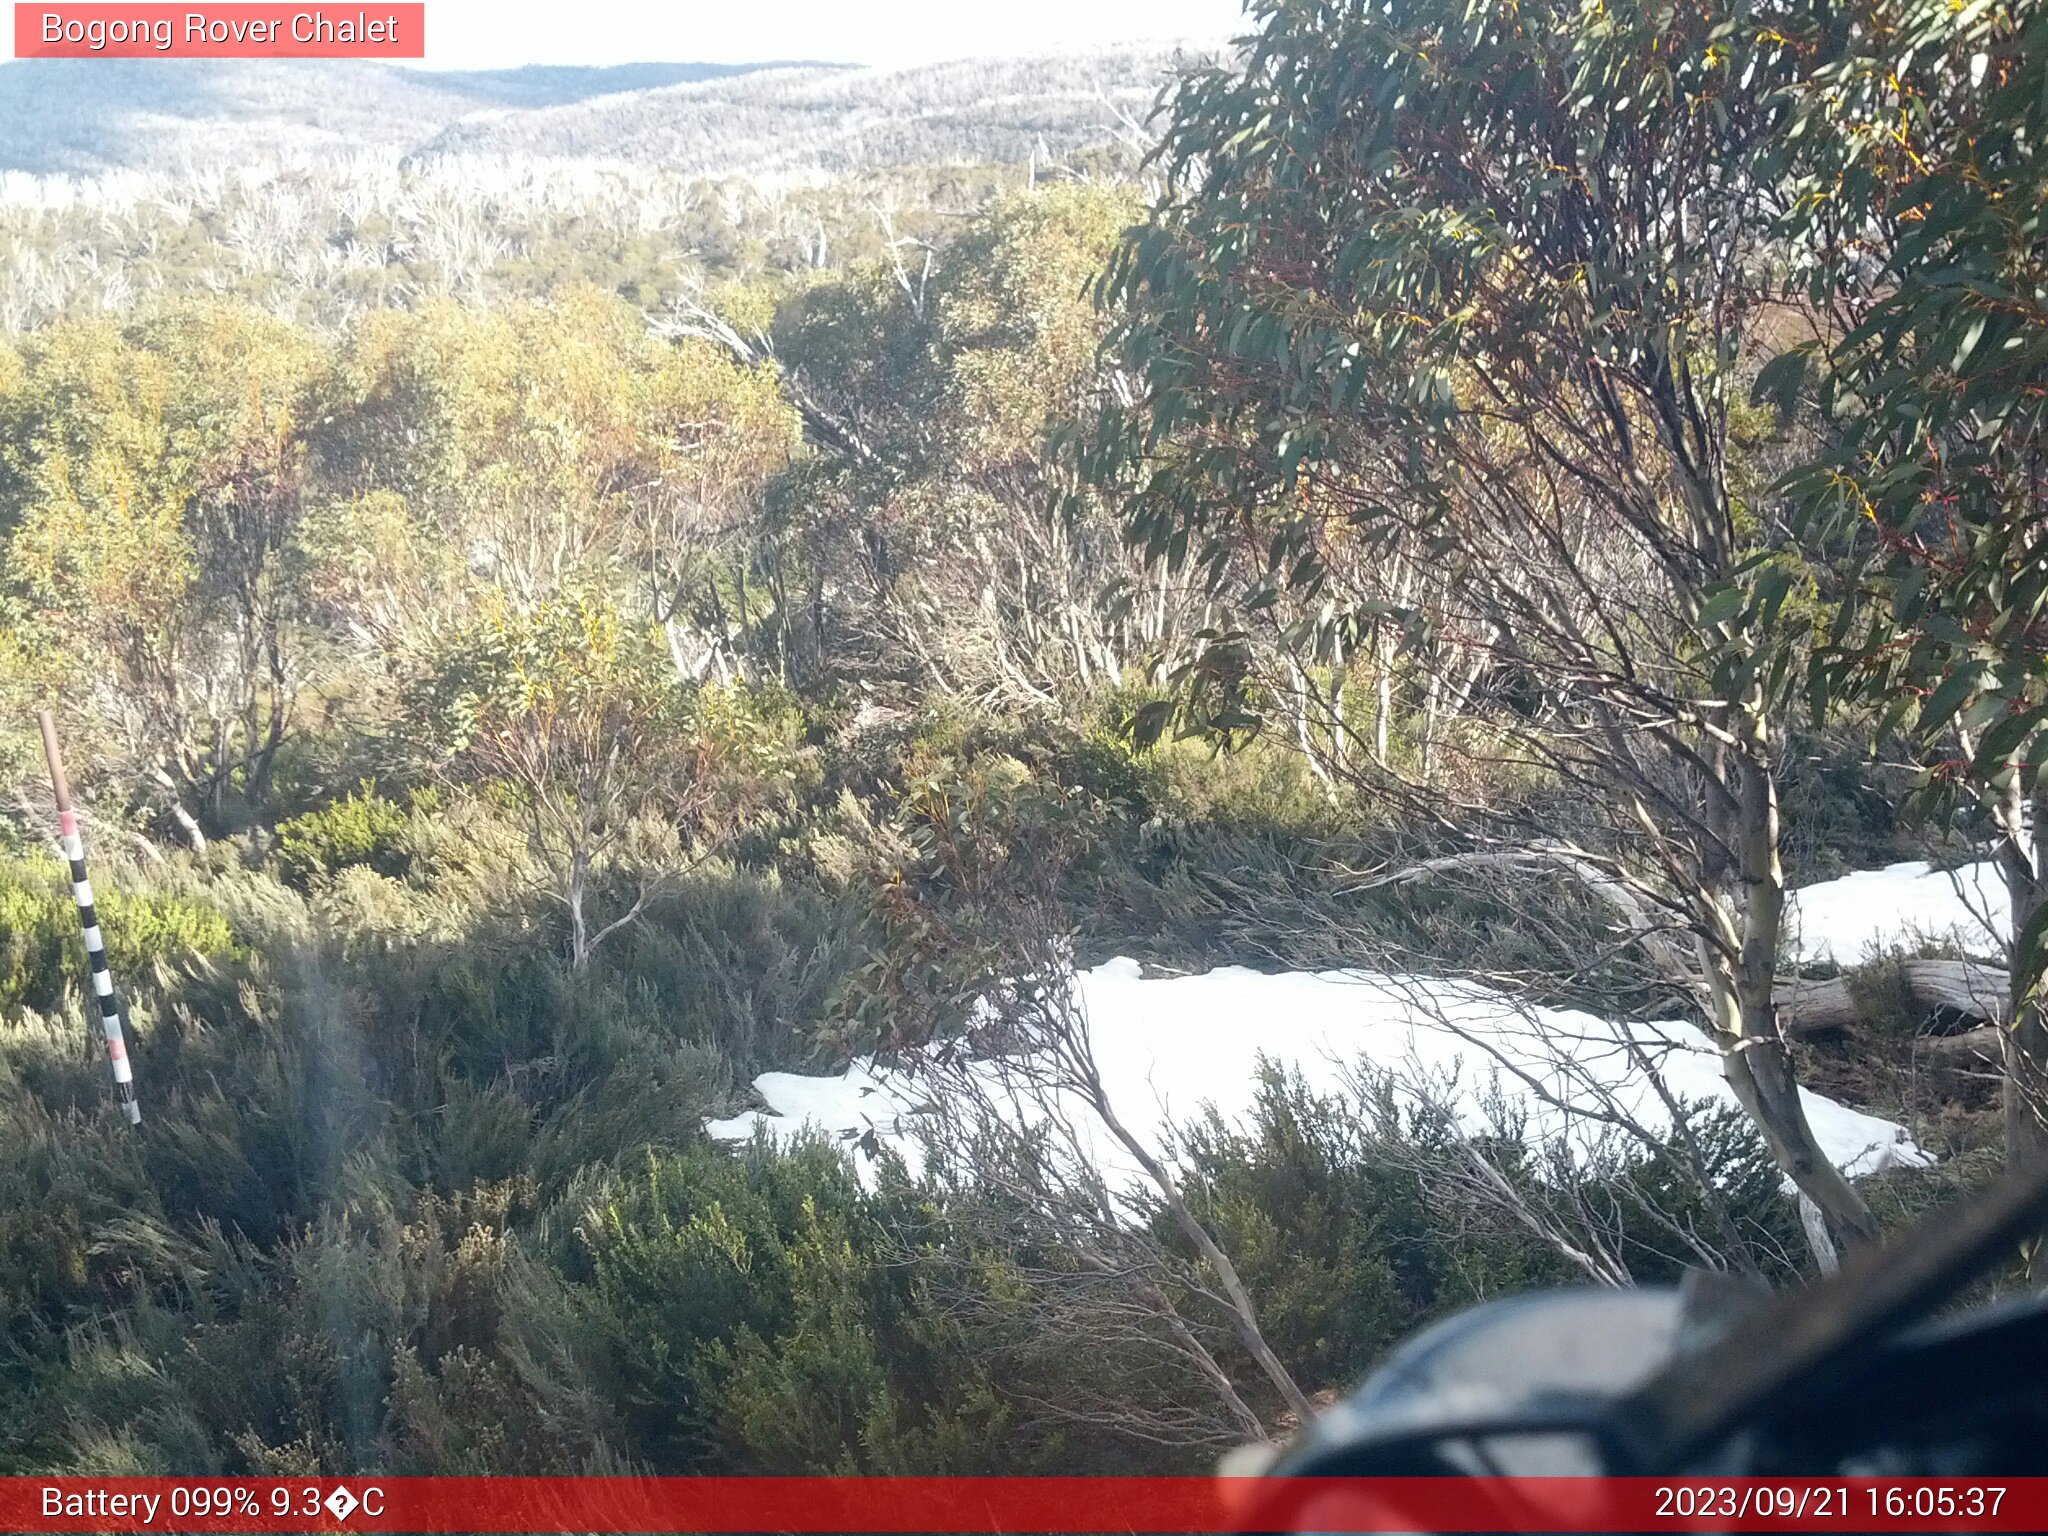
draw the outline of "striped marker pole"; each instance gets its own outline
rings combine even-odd
[[[141,1112],[135,1095],[132,1072],[120,1018],[119,1003],[111,976],[95,908],[95,900],[84,862],[84,851],[71,801],[51,711],[41,710],[38,717],[59,816],[62,847],[70,865],[74,894],[79,910],[93,988],[98,1004],[107,1053],[125,1116],[131,1125],[140,1124]]]

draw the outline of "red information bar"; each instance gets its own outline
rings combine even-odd
[[[362,1478],[347,1479],[0,1479],[0,1531],[92,1532],[809,1533],[1217,1533],[1239,1531],[1605,1533],[1659,1531],[2015,1532],[2048,1530],[2048,1478],[1891,1479],[1409,1478],[1404,1479],[1098,1478]]]
[[[256,3],[195,4],[14,4],[14,50],[16,58],[356,58],[419,59],[425,56],[425,3],[371,3],[327,6]]]

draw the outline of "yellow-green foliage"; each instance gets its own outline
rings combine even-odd
[[[1076,415],[1095,376],[1105,319],[1087,295],[1090,280],[1106,261],[1123,229],[1135,219],[1139,205],[1127,189],[1063,186],[1000,200],[953,246],[934,309],[949,430],[965,458],[998,458],[1037,447],[1049,428]]]
[[[1102,708],[1107,719],[1093,733],[1097,754],[1112,751],[1122,755],[1152,811],[1167,821],[1187,825],[1206,823],[1230,829],[1261,829],[1305,833],[1330,830],[1345,818],[1299,752],[1265,735],[1254,736],[1227,750],[1201,740],[1167,738],[1148,748],[1132,749],[1120,724],[1136,694],[1108,700]]]
[[[668,345],[649,336],[641,315],[611,296],[579,287],[549,303],[482,312],[447,303],[369,316],[356,328],[319,391],[320,426],[312,435],[320,464],[345,485],[388,488],[441,519],[450,534],[477,519],[526,511],[581,515],[603,533],[631,488],[653,481],[684,491],[773,472],[797,445],[797,417],[780,396],[773,367],[745,368],[708,344]]]
[[[317,878],[355,865],[366,865],[382,875],[393,876],[403,873],[410,855],[402,840],[411,822],[406,808],[377,794],[373,785],[366,786],[329,805],[288,820],[278,827],[278,858],[287,880],[302,886]]]
[[[704,750],[734,803],[756,808],[817,787],[816,755],[805,747],[806,722],[800,700],[773,685],[713,685],[699,687],[693,701],[693,722]]]
[[[533,738],[529,757],[553,770],[557,757],[574,772],[586,759],[616,759],[615,739],[628,729],[653,732],[672,744],[688,724],[690,693],[678,685],[654,627],[630,619],[600,590],[578,590],[556,600],[525,606],[492,592],[468,624],[450,637],[417,685],[411,701],[423,720],[438,724],[456,750],[481,750],[495,763],[500,745],[522,735]],[[567,755],[568,741],[584,749],[581,757]]]
[[[0,1013],[29,1008],[45,1012],[84,984],[86,964],[77,911],[61,866],[52,858],[0,863]],[[185,898],[145,889],[132,893],[102,881],[95,885],[96,908],[106,940],[110,967],[119,982],[165,975],[199,960],[220,959],[235,951],[235,936],[227,920],[212,908]]]
[[[0,457],[23,498],[12,550],[14,573],[48,604],[104,622],[107,613],[158,620],[184,600],[215,530],[206,523],[205,506],[225,476],[273,480],[287,473],[300,393],[324,357],[310,336],[244,307],[210,301],[169,304],[123,330],[104,318],[68,323],[35,335],[23,349],[24,381],[0,420]]]
[[[15,386],[0,393],[0,693],[11,726],[36,705],[65,701],[66,746],[89,774],[133,780],[164,770],[218,796],[234,778],[259,777],[273,747],[266,728],[289,704],[280,694],[298,669],[297,633],[282,624],[302,459],[299,407],[307,383],[325,363],[326,349],[314,338],[258,311],[218,301],[161,302],[125,326],[100,317],[56,324],[22,342]]]

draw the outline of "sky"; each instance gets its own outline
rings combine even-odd
[[[806,59],[882,65],[906,65],[975,56],[1036,54],[1126,41],[1178,39],[1221,41],[1241,31],[1242,0],[636,0],[427,0],[428,69],[499,68],[531,63],[600,65],[639,62],[755,62],[774,59]]]

